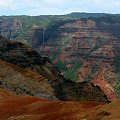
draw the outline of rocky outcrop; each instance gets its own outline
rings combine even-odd
[[[108,23],[102,22],[104,23],[100,23],[98,27],[100,31],[104,32],[109,33],[116,37],[116,38],[120,38],[120,23],[114,23],[110,24],[112,23]]]
[[[120,49],[119,36],[117,39],[117,36],[103,28],[105,30],[101,30],[101,29],[98,23],[92,20],[86,19],[87,20],[76,21],[78,22],[69,23],[65,24],[58,29],[59,37],[50,41],[39,48],[37,50],[41,55],[50,57],[56,65],[56,66],[60,68],[62,73],[66,76],[65,77],[70,79],[74,81],[81,82],[85,81],[89,82],[93,80],[94,81],[96,77],[98,79],[97,84],[95,84],[96,82],[93,82],[94,85],[99,85],[109,98],[110,100],[115,99],[117,98],[118,94],[118,92],[116,95],[116,79],[118,75],[114,72],[114,67],[115,63],[114,60],[116,56],[119,56]],[[102,68],[107,70],[106,72],[102,74],[104,81],[104,85],[103,84],[101,78],[99,81],[99,74],[97,73],[102,73]],[[107,23],[103,25],[108,25],[110,26],[110,23],[108,24]],[[115,76],[109,76],[110,73]],[[112,28],[108,30],[114,31]],[[101,86],[109,86],[104,88]],[[119,32],[114,32],[117,33]],[[108,76],[110,77],[105,77]]]
[[[14,38],[19,37],[17,36],[21,34],[21,30],[22,24],[20,20],[16,19],[12,19],[8,20],[0,19],[0,35],[1,35],[9,39],[16,39]]]
[[[15,17],[1,17],[0,20],[0,35],[4,36],[5,38],[13,40],[20,41],[27,44],[32,46],[34,48],[41,45],[43,42],[44,33],[44,29],[39,27],[39,26],[34,23],[33,21],[32,25],[30,20],[30,23],[26,22],[27,16],[25,18],[25,15],[22,19],[22,16],[15,16],[17,17],[13,16]]]
[[[15,97],[16,95],[11,92],[4,89],[0,88],[0,99],[11,97]]]
[[[95,85],[100,86],[100,87],[104,92],[107,96],[109,100],[113,101],[114,100],[118,98],[118,96],[115,90],[115,87],[117,83],[116,82],[116,77],[117,75],[113,72],[112,67],[108,64],[102,63],[100,66],[100,68],[95,74],[92,80],[92,83]]]
[[[103,90],[102,92],[99,86],[94,86],[94,84],[92,83],[83,82],[79,83],[70,82],[68,81],[67,83],[67,81],[61,85],[62,89],[61,94],[63,95],[61,96],[60,97],[61,100],[65,100],[69,99],[71,101],[100,101],[100,102],[104,101],[108,102],[110,101],[106,101],[107,97],[104,93]]]
[[[31,47],[26,53],[26,47],[21,45],[21,43],[17,43],[17,48],[15,47],[16,43],[13,42],[8,44],[4,43],[7,47],[0,46],[1,51],[0,56],[2,59],[7,61],[20,67],[28,68],[38,72],[47,78],[55,82],[54,84],[59,83],[57,80],[61,75],[60,70],[63,75],[67,78],[72,80],[76,82],[81,82],[86,81],[88,82],[93,81],[93,84],[100,86],[103,91],[109,96],[110,100],[119,95],[118,92],[116,96],[116,86],[118,73],[115,73],[114,66],[117,65],[114,60],[116,58],[120,56],[120,44],[119,40],[120,36],[119,31],[120,33],[119,26],[120,26],[119,21],[119,16],[113,17],[113,15],[109,15],[101,18],[90,18],[78,20],[77,22],[74,21],[70,22],[58,21],[56,23],[56,17],[54,22],[49,21],[48,28],[44,31],[43,23],[39,21],[39,23],[34,21],[36,19],[40,17],[33,17],[31,22],[27,24],[25,19],[20,19],[20,17],[14,17],[8,18],[1,17],[0,28],[4,36],[11,38],[12,34],[16,39],[16,35],[20,37],[19,40],[22,41],[24,37],[40,54],[42,56],[49,57],[60,69],[59,73],[55,68],[49,61],[47,58],[43,58],[39,56],[36,52],[31,50]],[[44,33],[49,32],[45,35],[48,35],[48,42],[44,41]],[[22,18],[27,18],[27,16],[22,16]],[[103,73],[103,69],[107,71]],[[72,17],[77,14],[72,14]],[[59,80],[63,82],[62,78]],[[20,55],[16,55],[16,53],[19,54]],[[99,76],[100,73],[102,77]],[[42,19],[44,18],[42,15]],[[32,17],[28,17],[29,19]],[[45,73],[49,73],[46,75]],[[111,76],[108,75],[111,74]],[[61,88],[61,86],[58,87]],[[48,19],[53,17],[53,16]],[[32,59],[31,57],[32,54]]]
[[[21,43],[12,41],[9,41],[0,36],[0,55],[1,53],[0,60],[1,58],[0,64],[1,68],[0,73],[0,86],[17,94],[22,95],[30,95],[39,97],[43,97],[51,99],[55,99],[55,97],[61,100],[66,100],[81,101],[79,100],[101,101],[108,102],[108,100],[105,94],[104,93],[99,87],[95,86],[91,83],[76,83],[66,79],[62,76],[60,71],[56,68],[54,66],[50,61],[48,58],[44,58],[40,56],[37,52],[34,51],[29,47]],[[6,61],[7,62],[3,62],[2,60]]]
[[[55,94],[54,90],[48,80],[41,75],[38,74],[30,70],[26,70],[22,68],[17,67],[11,64],[5,63],[7,62],[0,61],[0,67],[1,65],[0,74],[0,87],[12,92],[15,94],[20,95],[28,95],[42,97],[44,97],[43,94],[46,94],[46,98],[48,94],[49,97],[48,97],[50,100],[50,95],[52,96],[56,95]],[[39,93],[39,96],[38,95]],[[51,98],[52,100],[52,97]]]
[[[29,37],[30,41],[29,39],[30,44],[32,47],[33,48],[37,48],[35,47],[42,45],[40,44],[44,44],[44,41],[45,37],[44,39],[45,29],[44,28],[40,28],[40,27],[34,24],[28,32]]]

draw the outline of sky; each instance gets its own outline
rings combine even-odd
[[[29,15],[33,16],[40,15],[59,15],[68,14],[72,12],[80,12],[97,13],[111,13],[120,14],[120,0],[0,0],[0,15]]]

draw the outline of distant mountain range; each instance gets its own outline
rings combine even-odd
[[[0,34],[5,37],[9,39],[14,39],[14,40],[23,42],[30,45],[34,43],[31,43],[31,39],[33,34],[34,34],[36,28],[39,29],[37,28],[45,29],[45,41],[49,40],[54,31],[58,28],[66,23],[68,23],[78,21],[82,19],[89,19],[87,18],[93,19],[97,22],[106,22],[111,23],[109,22],[116,23],[120,23],[120,15],[118,14],[114,14],[96,13],[81,13],[77,12],[79,13],[73,13],[65,15],[50,15],[32,16],[24,16],[26,15],[20,16],[1,16],[0,19]],[[39,44],[41,43],[40,41]],[[119,29],[119,26],[118,27]]]
[[[102,17],[108,14],[104,13],[92,13],[78,12],[75,12],[65,15],[69,17],[84,18],[93,17],[99,18],[97,17]]]

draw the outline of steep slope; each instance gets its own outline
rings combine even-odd
[[[115,35],[105,30],[106,29],[102,30],[99,28],[100,22],[99,24],[95,21],[88,19],[84,19],[86,20],[82,20],[75,22],[71,23],[67,23],[57,29],[56,33],[58,33],[58,37],[54,39],[50,39],[48,43],[43,45],[36,49],[43,56],[48,56],[61,71],[66,78],[77,82],[81,82],[85,81],[88,82],[93,81],[92,83],[99,86],[106,94],[110,100],[112,100],[118,98],[119,94],[120,93],[116,92],[117,78],[119,76],[120,70],[118,72],[115,72],[115,66],[119,65],[119,63],[115,64],[117,63],[114,61],[117,56],[117,59],[119,55],[120,45],[119,38],[115,38],[117,37],[112,35]],[[119,35],[119,32],[115,33],[117,34],[118,33]],[[101,79],[100,77],[101,74]]]
[[[116,78],[117,74],[114,73],[110,65],[108,64],[102,63],[100,70],[97,71],[94,76],[92,80],[92,83],[95,85],[101,86],[100,87],[104,92],[107,96],[109,100],[112,100],[118,98],[117,96],[120,94],[117,95],[117,93],[115,93],[115,89],[117,82],[116,83]]]
[[[119,20],[119,15],[106,14],[102,13],[82,13],[77,12],[65,15],[49,15],[31,16],[27,16],[23,15],[19,16],[0,16],[0,35],[1,35],[9,39],[14,39],[14,40],[23,42],[30,45],[34,47],[40,46],[43,42],[43,36],[45,37],[45,41],[47,41],[51,36],[52,33],[53,35],[56,26],[60,27],[59,26],[58,24],[62,24],[60,26],[63,24],[64,22],[64,24],[71,21],[79,20],[82,18],[86,18],[93,17],[99,21],[99,19],[104,18],[101,20],[108,18],[108,22],[110,20],[114,21],[114,17],[115,19],[117,15],[117,19],[116,20]],[[100,27],[101,28],[105,27],[106,28],[108,27],[107,31],[108,29],[109,31],[110,26],[102,24]],[[34,36],[34,34],[36,34],[39,33],[39,35]],[[34,29],[31,30],[31,27],[32,29],[34,25]],[[53,26],[50,28],[49,30],[49,26]],[[117,33],[118,33],[117,29],[116,32]],[[113,26],[112,28],[114,28],[114,25]],[[118,23],[116,22],[115,20],[115,23]],[[118,25],[118,24],[115,25],[115,26]],[[58,23],[57,25],[56,22]],[[37,25],[37,29],[36,27]],[[36,41],[33,41],[34,40]]]
[[[45,97],[49,99],[57,99],[54,97],[55,93],[54,90],[48,80],[46,79],[41,75],[40,75],[37,73],[30,70],[22,69],[24,68],[17,67],[11,64],[5,63],[7,62],[0,61],[0,87],[8,90],[9,91],[10,91],[18,95],[29,95],[41,97]]]
[[[33,16],[27,16],[21,15],[23,16],[0,16],[0,34],[8,39],[14,39],[14,40],[22,42],[30,45],[34,47],[35,47],[43,43],[43,35],[44,31],[42,30],[47,29],[45,30],[45,34],[47,30],[47,32],[50,32],[46,38],[50,36],[49,34],[52,33],[51,30],[49,31],[49,25],[50,27],[52,23],[53,25],[56,21],[61,24],[62,22],[66,23],[66,21],[68,22],[77,18],[74,18],[64,15],[59,16],[55,15],[49,15]],[[39,36],[38,34],[39,32]]]
[[[4,89],[0,88],[0,99],[5,98],[11,97],[15,97],[16,95],[11,92]]]
[[[108,102],[108,100],[103,91],[97,86],[95,86],[91,83],[85,83],[87,82],[80,83],[76,83],[66,79],[61,75],[60,71],[55,68],[48,58],[44,58],[40,56],[37,52],[34,51],[29,47],[21,43],[13,41],[9,41],[4,38],[0,35],[0,55],[1,53],[0,59],[1,59],[0,63],[1,67],[0,74],[0,79],[1,83],[0,86],[17,94],[29,95],[41,97],[47,97],[50,99],[55,99],[55,97],[56,97],[61,100],[75,100],[79,101],[82,100],[99,101],[103,101]],[[7,62],[5,62],[1,61],[3,60]]]

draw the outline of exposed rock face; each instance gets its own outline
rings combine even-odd
[[[0,88],[0,99],[5,98],[11,97],[15,97],[16,95],[11,92],[4,89]]]
[[[67,83],[67,81],[61,85],[62,89],[62,95],[60,99],[63,100],[68,100],[66,99],[73,101],[77,101],[75,100],[80,101],[87,101],[85,100],[92,101],[106,101],[105,98],[106,100],[107,96],[105,96],[104,92],[101,91],[99,86],[94,86],[94,84],[90,83],[83,82],[79,83],[70,82],[68,81]]]
[[[28,33],[30,41],[30,46],[31,44],[32,48],[37,48],[35,47],[39,46],[44,43],[44,34],[45,30],[42,28],[38,28],[40,27],[34,24],[31,29],[30,29]]]
[[[102,90],[97,86],[95,86],[91,83],[85,83],[87,82],[81,83],[75,83],[70,81],[66,79],[61,75],[60,71],[58,71],[50,61],[48,58],[44,58],[40,56],[37,52],[34,51],[29,47],[21,43],[12,41],[8,41],[2,37],[0,35],[0,55],[1,53],[0,59],[6,61],[7,63],[0,61],[1,70],[0,71],[0,78],[1,84],[0,86],[17,94],[23,95],[22,94],[26,95],[39,96],[51,99],[55,99],[55,97],[56,97],[61,100],[78,100],[76,101],[84,100],[88,100],[93,101],[91,100],[98,101],[103,101],[108,102],[108,100],[106,96]],[[9,63],[13,63],[11,64],[7,64]]]
[[[116,92],[115,94],[115,89],[114,89],[116,85],[116,77],[117,75],[113,72],[112,67],[108,64],[103,63],[102,62],[101,67],[95,74],[92,81],[93,84],[96,85],[100,86],[100,87],[104,92],[107,96],[109,100],[113,100],[117,98],[118,98],[118,96]]]
[[[102,32],[106,32],[111,34],[117,38],[120,38],[120,24],[118,23],[111,23],[113,24],[107,23],[101,23],[101,25],[100,23],[98,27]]]
[[[110,100],[116,98],[118,94],[118,92],[116,96],[116,89],[115,89],[117,81],[116,78],[118,74],[114,72],[114,59],[116,56],[120,56],[120,44],[119,40],[120,36],[120,29],[119,31],[120,26],[119,22],[106,22],[103,18],[102,22],[96,22],[92,20],[86,19],[75,22],[65,24],[61,26],[53,32],[49,32],[55,37],[51,37],[47,43],[44,43],[44,29],[39,27],[38,23],[23,24],[27,21],[18,18],[12,18],[4,20],[1,18],[0,24],[1,34],[6,37],[12,39],[22,34],[22,38],[25,38],[28,43],[33,47],[43,56],[51,58],[58,68],[59,67],[61,70],[63,75],[67,78],[75,81],[75,82],[92,81],[94,85],[99,85],[106,94]],[[21,56],[16,56],[13,49],[13,51],[9,53],[8,51],[4,54],[0,53],[0,54],[4,60],[7,60],[12,63],[21,67],[33,69],[43,75],[45,75],[45,71],[49,71],[46,78],[54,80],[58,79],[57,77],[60,73],[56,71],[50,62],[46,62],[46,60],[37,55],[34,51],[30,52],[30,47],[28,52],[23,52]],[[21,54],[21,50],[23,51],[27,48],[23,47],[22,48],[18,47],[16,52]],[[14,42],[11,44],[5,44],[5,45],[14,47]],[[32,54],[35,61],[31,59],[30,54]],[[14,55],[14,60],[13,58],[10,54]],[[34,57],[40,58],[40,61]],[[7,49],[11,49],[11,47],[7,47]],[[26,31],[24,33],[23,27]],[[27,57],[23,56],[27,54]],[[45,66],[43,65],[45,61]],[[42,64],[41,66],[37,64]],[[23,41],[20,39],[19,37],[20,41]],[[42,71],[44,68],[44,73],[43,71]],[[57,75],[53,75],[54,73]],[[4,51],[3,49],[0,50]],[[40,17],[35,17],[38,18]],[[40,45],[43,44],[45,45]],[[22,45],[17,45],[20,46]]]
[[[9,17],[11,18],[7,17],[9,18],[0,18],[0,35],[1,35],[8,39],[15,40],[19,41],[21,38],[21,42],[23,42],[30,45],[34,48],[42,44],[43,42],[44,33],[44,29],[42,28],[41,28],[35,24],[33,23],[31,26],[29,23],[25,23],[25,21],[18,17],[14,18],[16,17]]]
[[[13,39],[17,37],[21,32],[21,29],[22,25],[21,21],[17,19],[5,20],[0,19],[0,34],[5,37],[9,39]]]
[[[0,74],[0,87],[3,88],[4,88],[18,95],[28,95],[37,96],[42,97],[42,93],[43,94],[54,96],[55,94],[54,90],[48,80],[43,77],[43,76],[36,73],[32,71],[23,69],[18,67],[13,66],[15,65],[8,64],[2,61],[0,61],[0,67],[1,65]],[[41,96],[40,95],[41,93]],[[50,100],[50,97],[49,98]]]
[[[54,40],[50,40],[48,43],[37,49],[40,54],[44,56],[49,56],[47,57],[52,58],[53,62],[58,66],[66,77],[78,82],[81,82],[85,81],[89,82],[93,80],[93,84],[100,86],[101,88],[106,94],[110,100],[116,99],[118,95],[117,96],[115,88],[116,84],[116,79],[118,75],[114,72],[114,57],[119,56],[119,52],[120,48],[119,38],[115,38],[118,36],[112,36],[115,34],[112,32],[110,32],[110,30],[117,31],[113,29],[117,29],[115,26],[109,30],[104,29],[104,26],[102,30],[99,25],[94,21],[90,20],[82,20],[84,21],[79,21],[72,23],[68,23],[62,26],[58,29],[59,36],[55,39]],[[99,74],[101,74],[102,78],[104,80],[104,84],[103,86],[103,82],[100,78]],[[119,34],[119,31],[114,33]],[[103,69],[107,71],[103,72]],[[95,79],[97,79],[97,82],[95,82]]]

